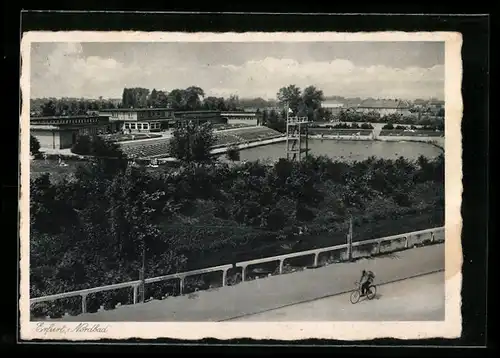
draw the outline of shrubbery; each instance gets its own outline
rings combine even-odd
[[[32,135],[30,135],[30,151],[31,155],[35,156],[39,154],[40,152],[40,144],[37,138]]]
[[[339,129],[373,129],[374,127],[369,123],[362,123],[361,125],[355,122],[351,123],[342,123],[332,124],[321,126],[315,125],[311,125],[310,128],[320,128]]]
[[[256,254],[270,256],[283,240],[295,243],[298,227],[307,227],[307,234],[295,249],[309,249],[318,235],[330,235],[344,241],[349,216],[354,216],[358,232],[365,232],[365,236],[394,233],[442,225],[444,216],[444,155],[432,160],[422,157],[415,163],[402,158],[394,161],[373,158],[350,164],[331,160],[325,157],[310,157],[299,163],[281,160],[271,167],[255,161],[236,165],[186,163],[174,172],[150,173],[140,168],[118,168],[112,173],[100,161],[93,166],[78,169],[73,179],[51,183],[47,174],[31,181],[31,259],[31,296],[35,297],[137,279],[141,263],[142,245],[146,245],[146,273],[148,277],[166,274],[181,270],[225,263],[242,258],[237,252],[245,253],[247,259]]]
[[[232,147],[229,147],[226,153],[226,158],[231,161],[236,162],[240,160],[240,153],[239,149],[235,146],[230,146]]]

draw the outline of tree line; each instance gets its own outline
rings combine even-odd
[[[99,112],[100,110],[117,108],[116,102],[111,100],[101,98],[97,100],[81,99],[71,98],[53,98],[49,99],[32,99],[30,104],[32,116],[58,116],[81,115],[86,115]]]
[[[232,94],[229,98],[210,96],[206,96],[204,90],[197,86],[191,86],[185,89],[174,89],[169,92],[155,89],[151,90],[144,88],[124,88],[122,96],[122,102],[121,106],[124,108],[170,108],[180,111],[209,110],[232,111],[242,110],[238,96]]]

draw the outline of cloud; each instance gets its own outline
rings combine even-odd
[[[309,85],[315,85],[328,95],[363,96],[369,96],[373,97],[385,95],[392,97],[396,96],[417,97],[442,96],[444,91],[444,66],[439,65],[429,68],[410,67],[406,68],[393,68],[379,65],[366,67],[355,66],[352,61],[341,59],[330,61],[315,61],[300,63],[292,59],[280,59],[267,57],[261,61],[249,61],[240,66],[224,65],[220,67],[231,72],[230,78],[224,81],[224,91],[214,88],[219,92],[227,92],[229,88],[247,88],[256,95],[261,88],[261,96],[273,97],[279,88],[293,83],[303,88]]]
[[[32,53],[32,97],[64,96],[79,97],[120,97],[124,87],[133,87],[137,86],[168,90],[196,85],[204,89],[207,95],[226,96],[236,94],[242,97],[252,97],[275,98],[278,89],[293,83],[302,88],[313,85],[323,90],[326,95],[399,98],[444,97],[444,66],[440,65],[428,68],[416,67],[396,68],[379,65],[369,66],[358,66],[352,61],[345,59],[337,59],[330,61],[314,61],[300,62],[291,58],[266,57],[261,60],[251,60],[239,65],[232,64],[206,63],[200,58],[187,63],[179,61],[176,56],[150,56],[146,54],[140,54],[128,61],[111,57],[93,56],[86,56],[80,44],[72,43],[56,43],[45,53]]]
[[[31,84],[32,97],[53,96],[57,97],[70,96],[98,97],[111,90],[118,90],[121,96],[122,84],[129,76],[135,77],[139,72],[140,68],[136,66],[123,64],[112,58],[105,58],[97,56],[83,56],[82,45],[75,43],[57,43],[43,60],[36,59],[32,71],[32,78],[35,77]]]

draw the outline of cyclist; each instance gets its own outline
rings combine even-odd
[[[367,271],[363,269],[360,281],[361,287],[361,296],[364,296],[366,293],[370,285],[372,284],[373,280],[375,277],[374,273],[371,271]]]

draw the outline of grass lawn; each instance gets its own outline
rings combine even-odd
[[[36,160],[30,160],[30,175],[31,179],[39,177],[45,173],[49,173],[52,180],[57,181],[62,179],[66,177],[75,172],[78,166],[88,166],[92,164],[85,161],[67,160],[63,161],[67,166],[59,166],[58,160],[53,159],[49,159],[46,161],[42,159],[38,159]],[[174,170],[170,166],[161,165],[157,167],[150,167],[146,166],[146,171],[151,172],[164,172],[168,170]]]
[[[71,173],[75,172],[76,168],[80,165],[89,165],[88,162],[81,161],[67,160],[63,162],[68,166],[59,166],[58,160],[52,159],[47,159],[46,161],[42,159],[30,160],[30,177],[35,178],[40,176],[45,173],[50,173],[51,177],[55,179],[63,178]]]

